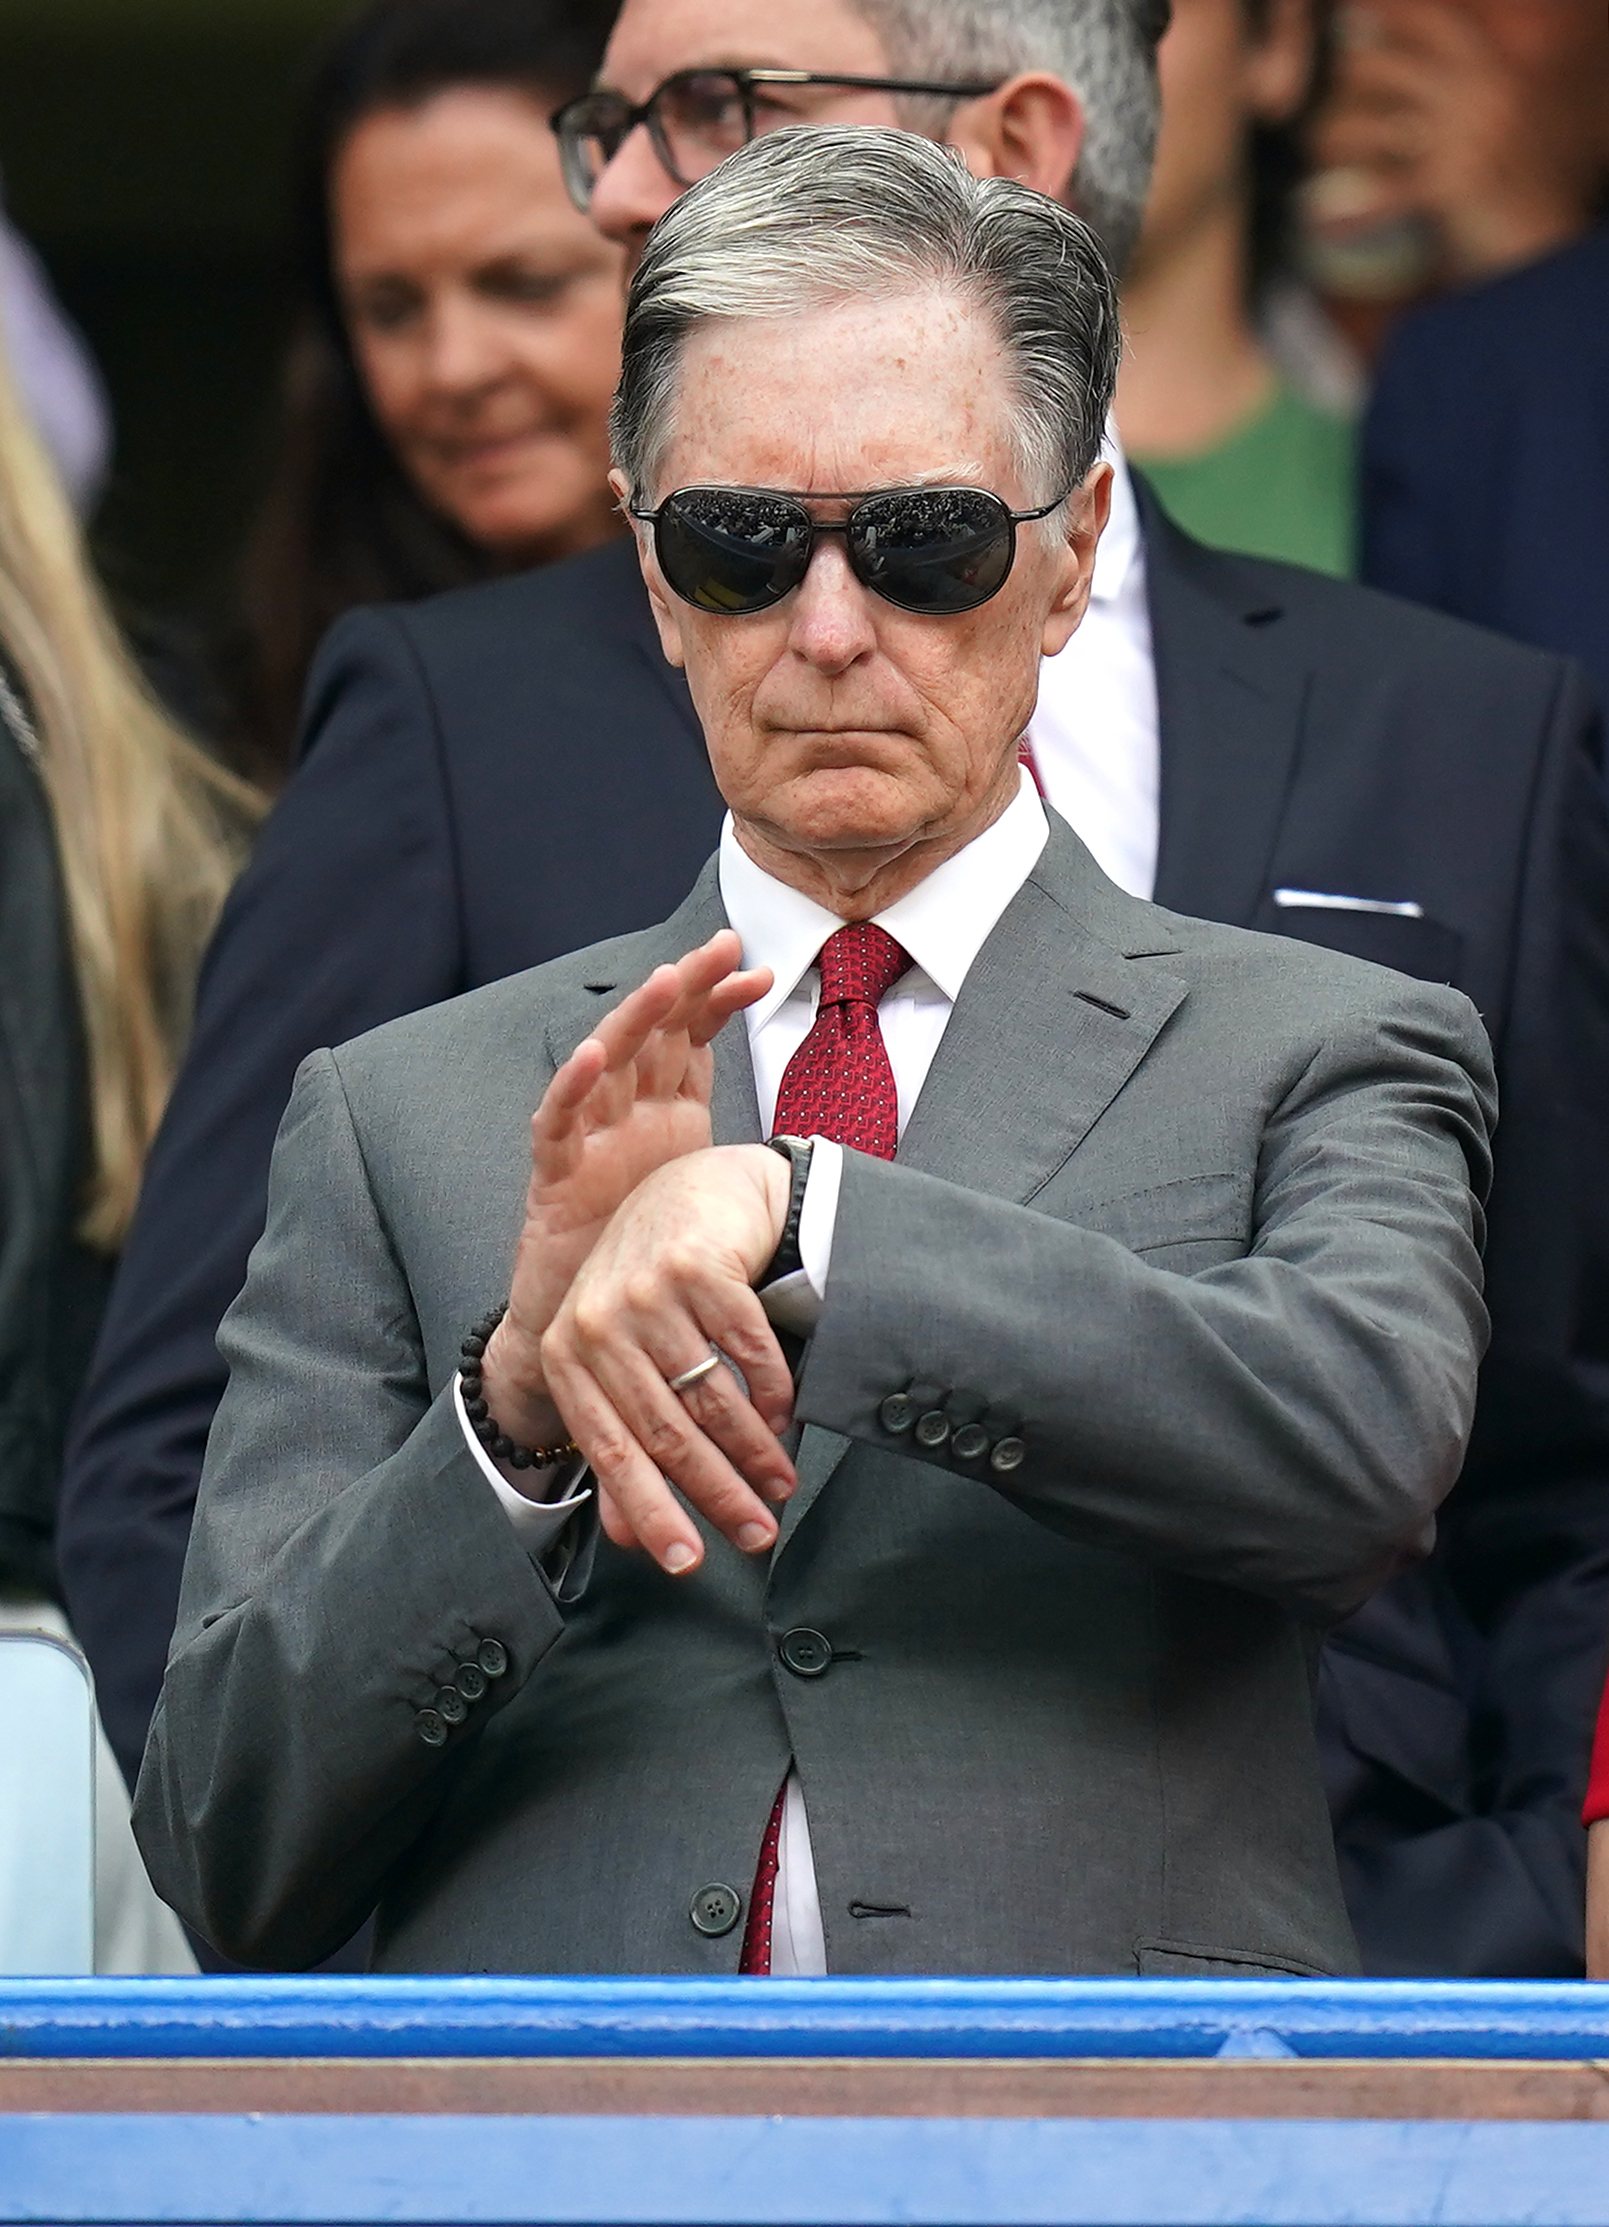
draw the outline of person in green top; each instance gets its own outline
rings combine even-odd
[[[1205,542],[1343,575],[1352,571],[1354,541],[1354,443],[1344,378],[1308,350],[1315,371],[1299,385],[1271,341],[1263,309],[1277,289],[1295,124],[1312,100],[1323,45],[1327,0],[1175,0],[1173,23],[1160,48],[1163,116],[1157,163],[1141,241],[1124,288],[1129,344],[1118,391],[1117,416],[1126,451],[1179,523]]]

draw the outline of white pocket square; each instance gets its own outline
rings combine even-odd
[[[1424,908],[1417,902],[1409,900],[1396,901],[1281,887],[1273,891],[1274,903],[1281,908],[1314,909],[1383,915],[1416,919],[1424,918]]]

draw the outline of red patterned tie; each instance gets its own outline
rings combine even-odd
[[[822,990],[813,1027],[787,1065],[780,1086],[773,1124],[774,1134],[825,1137],[876,1157],[893,1159],[897,1144],[898,1101],[895,1082],[876,1012],[884,995],[910,966],[909,956],[888,932],[871,922],[850,924],[830,935],[818,956]]]
[[[773,1121],[774,1134],[825,1137],[876,1157],[893,1159],[898,1141],[898,1091],[877,1015],[881,999],[912,963],[895,938],[873,923],[854,923],[833,932],[819,954],[821,989],[815,1022],[784,1071]],[[774,1902],[787,1780],[783,1780],[764,1833],[750,1903],[739,1970],[743,1974],[764,1975],[770,1972]]]

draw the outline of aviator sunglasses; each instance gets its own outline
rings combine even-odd
[[[814,519],[803,497],[770,490],[720,486],[691,486],[667,495],[656,510],[628,506],[630,516],[653,525],[656,557],[666,582],[679,597],[701,611],[726,615],[753,615],[780,602],[804,581],[819,535],[842,534],[851,570],[865,586],[901,610],[928,615],[956,615],[977,608],[1002,589],[1014,562],[1017,525],[1046,517],[1067,499],[1067,492],[1037,509],[1013,511],[994,493],[971,487],[903,488],[856,496],[811,495],[810,501],[848,501],[853,506],[840,522]]]

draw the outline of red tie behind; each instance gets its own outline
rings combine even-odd
[[[883,928],[868,922],[846,925],[829,936],[819,956],[821,988],[816,1020],[784,1071],[773,1122],[773,1134],[824,1137],[875,1157],[893,1159],[898,1141],[897,1087],[877,1015],[881,999],[911,965],[908,954]],[[777,1795],[762,1841],[743,1942],[740,1972],[755,1975],[769,1974],[775,1890],[787,1780]]]

